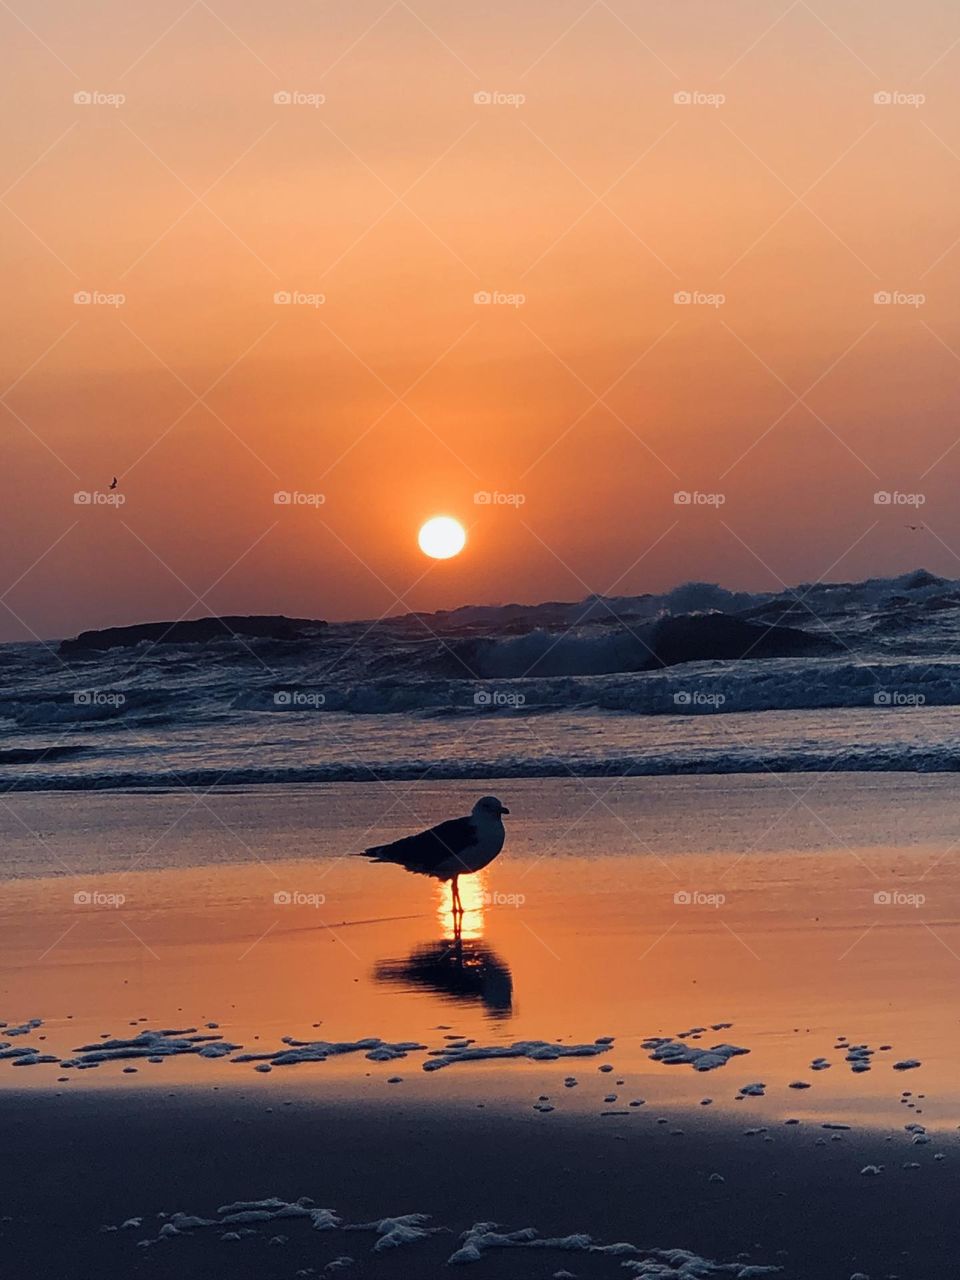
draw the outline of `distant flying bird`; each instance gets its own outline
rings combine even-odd
[[[118,478],[114,475],[112,482],[109,487],[110,491],[116,489],[118,484]]]
[[[411,872],[451,882],[451,900],[454,914],[463,913],[458,886],[459,875],[476,873],[494,860],[502,850],[505,838],[502,816],[510,812],[495,796],[484,796],[474,805],[470,816],[447,820],[418,834],[402,838],[391,843],[368,848],[361,854],[378,863],[393,863]]]

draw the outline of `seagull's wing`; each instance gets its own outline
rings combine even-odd
[[[394,842],[366,849],[363,854],[379,862],[395,863],[410,871],[430,875],[443,863],[460,855],[476,843],[478,836],[476,825],[470,816],[446,821],[418,834],[400,839]]]

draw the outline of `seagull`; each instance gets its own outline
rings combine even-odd
[[[370,847],[360,854],[378,863],[394,863],[413,873],[428,875],[451,883],[451,901],[454,914],[463,914],[457,880],[461,874],[472,874],[484,868],[498,856],[504,844],[505,831],[501,816],[510,812],[495,796],[484,796],[476,802],[470,815],[448,820],[417,834],[387,844]]]
[[[114,475],[112,482],[109,487],[110,490],[116,490],[118,483],[118,478]]]

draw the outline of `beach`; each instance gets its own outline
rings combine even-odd
[[[98,1265],[108,1273],[286,1275],[351,1256],[349,1275],[431,1274],[457,1251],[459,1235],[478,1222],[655,1250],[685,1249],[714,1263],[781,1267],[783,1276],[936,1275],[957,1247],[948,1226],[930,1233],[926,1222],[954,1193],[960,1119],[955,994],[960,957],[952,775],[848,774],[676,778],[493,780],[483,784],[511,808],[505,852],[489,869],[460,883],[466,911],[458,939],[444,886],[349,855],[467,808],[475,795],[464,781],[138,792],[26,793],[6,798],[1,821],[9,853],[0,895],[3,959],[0,1042],[16,1052],[0,1061],[0,1104],[15,1153],[0,1178],[6,1245],[42,1274],[87,1276]],[[479,1249],[478,1275],[610,1275],[647,1255],[572,1252],[517,1243]],[[341,1226],[317,1233],[302,1207],[234,1239],[218,1208],[272,1198],[292,1206],[303,1196],[336,1213]],[[375,1250],[380,1235],[342,1229],[411,1213],[443,1231]],[[165,1215],[181,1212],[209,1223],[161,1233]]]
[[[0,1280],[431,1280],[464,1271],[480,1280],[960,1280],[960,554],[956,186],[959,6],[849,3],[381,0],[280,4],[1,2],[5,102],[0,407]]]

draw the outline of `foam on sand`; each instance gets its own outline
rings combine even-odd
[[[704,1049],[686,1044],[681,1040],[668,1037],[650,1037],[642,1042],[642,1047],[649,1052],[650,1060],[663,1062],[669,1065],[689,1065],[698,1071],[708,1071],[724,1066],[733,1057],[747,1054],[751,1050],[738,1046],[724,1043]]]
[[[196,1027],[182,1030],[145,1030],[136,1037],[129,1039],[111,1039],[81,1046],[74,1051],[77,1057],[61,1061],[62,1067],[83,1069],[97,1066],[104,1062],[140,1058],[157,1060],[187,1054],[194,1054],[207,1058],[222,1058],[242,1047],[226,1042],[220,1035],[196,1033]]]
[[[343,1229],[349,1231],[375,1231],[378,1237],[372,1251],[378,1253],[416,1242],[432,1235],[446,1232],[448,1228],[438,1227],[430,1227],[426,1225],[430,1220],[430,1215],[419,1213],[414,1213],[395,1217],[389,1217],[366,1223],[345,1225]]]
[[[5,1022],[0,1022],[0,1029],[2,1029],[5,1036],[16,1037],[26,1035],[43,1025],[42,1019],[37,1018],[33,1018],[19,1025],[10,1026]]]
[[[20,1066],[35,1065],[41,1063],[55,1063],[60,1061],[54,1055],[43,1054],[41,1050],[32,1046],[11,1046],[7,1043],[3,1043],[0,1047],[0,1059],[10,1060],[14,1066]]]
[[[738,1263],[718,1263],[684,1250],[643,1249],[629,1242],[619,1242],[607,1245],[598,1244],[587,1234],[574,1234],[562,1237],[541,1237],[532,1226],[504,1233],[495,1222],[479,1222],[461,1235],[461,1245],[448,1259],[448,1265],[460,1265],[478,1262],[487,1251],[506,1248],[532,1248],[605,1255],[623,1259],[620,1265],[639,1276],[657,1280],[702,1280],[715,1276],[729,1276],[739,1280],[775,1274],[782,1268]]]
[[[283,1220],[308,1222],[315,1231],[371,1232],[376,1236],[371,1252],[377,1255],[420,1243],[435,1235],[454,1234],[450,1227],[431,1224],[430,1214],[412,1212],[358,1223],[345,1223],[333,1209],[318,1208],[308,1195],[292,1201],[273,1196],[261,1199],[238,1201],[218,1207],[215,1218],[181,1212],[156,1214],[161,1224],[156,1237],[140,1239],[136,1245],[144,1250],[210,1228],[220,1231],[220,1241],[235,1243],[251,1238],[277,1245],[289,1244],[290,1236],[257,1232],[257,1227]],[[739,1280],[776,1274],[782,1268],[742,1262],[719,1263],[685,1250],[645,1248],[623,1241],[603,1245],[584,1233],[543,1237],[533,1226],[507,1231],[494,1222],[481,1221],[460,1234],[458,1246],[446,1261],[454,1265],[476,1263],[489,1251],[506,1248],[526,1248],[598,1255],[617,1260],[634,1274],[652,1280],[706,1280],[724,1275]],[[356,1264],[353,1258],[343,1253],[325,1265],[324,1270],[335,1272]],[[108,1225],[100,1230],[112,1232],[140,1227],[145,1219],[142,1215],[125,1219],[120,1228]],[[720,1175],[712,1174],[710,1181],[723,1181]],[[298,1271],[297,1276],[313,1273]]]
[[[257,1201],[241,1201],[219,1207],[217,1212],[220,1216],[220,1225],[233,1224],[247,1224],[271,1221],[283,1218],[309,1218],[314,1230],[332,1230],[340,1225],[340,1220],[332,1210],[318,1209],[309,1197],[301,1197],[297,1201],[289,1202],[277,1197],[271,1197]]]
[[[302,1041],[283,1036],[283,1043],[290,1046],[284,1050],[260,1053],[243,1053],[231,1060],[236,1063],[256,1062],[281,1066],[324,1061],[330,1057],[357,1052],[364,1052],[366,1058],[372,1061],[391,1061],[407,1057],[408,1052],[427,1049],[426,1045],[413,1041],[408,1042],[388,1043],[378,1038],[367,1038],[352,1042]]]
[[[526,1058],[533,1061],[554,1061],[564,1057],[583,1057],[596,1056],[611,1049],[613,1037],[603,1037],[590,1044],[563,1045],[558,1043],[533,1040],[515,1042],[510,1045],[490,1046],[470,1045],[463,1048],[455,1048],[449,1045],[442,1049],[430,1050],[431,1060],[422,1064],[423,1071],[434,1071],[458,1062],[511,1058]]]

